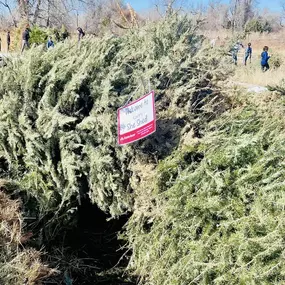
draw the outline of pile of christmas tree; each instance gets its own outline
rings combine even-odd
[[[25,192],[36,199],[39,216],[44,215],[59,222],[72,214],[74,209],[87,197],[102,210],[114,218],[128,213],[132,215],[124,231],[124,236],[132,253],[129,265],[130,272],[140,276],[143,284],[255,284],[279,284],[284,278],[283,262],[284,234],[284,185],[285,172],[283,158],[285,153],[283,128],[284,109],[280,98],[245,96],[236,90],[221,89],[221,81],[225,80],[230,71],[229,63],[222,50],[210,48],[197,32],[197,23],[189,18],[176,15],[128,32],[120,37],[106,36],[100,39],[85,39],[79,43],[70,41],[56,45],[54,49],[46,51],[40,46],[32,49],[20,57],[8,60],[7,65],[0,69],[0,151],[1,175],[16,180]],[[116,110],[131,99],[137,99],[151,89],[155,91],[157,115],[157,131],[154,135],[128,146],[121,147],[117,145]]]

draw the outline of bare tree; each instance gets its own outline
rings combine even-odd
[[[206,12],[206,17],[207,21],[206,28],[209,30],[218,30],[229,27],[230,20],[229,13],[229,5],[223,3],[222,1],[218,0],[213,0],[209,2],[207,11]]]
[[[12,20],[15,27],[17,27],[17,23],[15,18],[12,12],[12,10],[10,6],[11,5],[9,5],[7,0],[3,1],[0,1],[0,5],[4,6],[8,11],[10,15]]]
[[[29,21],[29,16],[30,12],[29,10],[31,5],[29,4],[31,4],[29,0],[17,0],[19,10],[21,17],[21,19],[23,19],[27,21],[28,23]]]
[[[280,26],[284,27],[285,15],[285,1],[283,1],[285,0],[281,1],[280,5],[281,5],[280,19],[279,23],[280,21]]]
[[[97,34],[102,30],[110,29],[110,31],[114,31],[117,27],[126,28],[137,27],[139,18],[137,14],[131,6],[125,5],[123,0],[0,0],[0,6],[8,10],[13,20],[14,25],[17,26],[17,22],[26,22],[35,25],[50,27],[60,27],[63,25],[69,29],[75,30],[76,27],[81,26],[81,27]],[[18,18],[14,17],[13,12],[18,15]]]
[[[183,3],[181,3],[185,1],[177,0],[154,0],[153,3],[153,4],[156,8],[158,12],[161,16],[165,15],[166,16],[172,14],[180,5],[180,9],[183,5]]]
[[[40,15],[40,10],[42,2],[42,0],[37,0],[36,2],[35,9],[33,17],[33,24],[36,24]]]
[[[242,30],[245,26],[248,21],[254,16],[253,7],[253,0],[233,0],[230,7],[230,12],[232,16],[231,24],[233,32],[236,30]]]

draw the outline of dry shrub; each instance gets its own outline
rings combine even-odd
[[[3,285],[20,285],[27,284],[25,285],[41,284],[41,280],[55,273],[55,271],[50,269],[45,265],[42,264],[41,259],[41,253],[33,249],[24,249],[22,244],[27,241],[31,234],[23,234],[22,229],[23,219],[20,210],[20,206],[21,204],[19,200],[11,200],[2,190],[13,186],[14,184],[4,180],[0,180],[0,257],[0,284]]]
[[[3,244],[7,242],[12,243],[16,243],[17,245],[20,241],[21,233],[21,222],[19,214],[19,201],[13,201],[8,198],[3,192],[0,192],[0,206],[1,204],[0,213],[0,243]]]

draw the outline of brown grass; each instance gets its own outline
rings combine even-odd
[[[0,269],[0,285],[24,285],[22,284],[30,285],[40,285],[42,279],[50,276],[56,272],[41,263],[41,253],[33,249],[24,249],[22,243],[27,241],[31,237],[31,233],[25,234],[22,233],[22,225],[23,221],[20,209],[21,204],[19,200],[11,200],[2,190],[6,191],[15,185],[5,180],[0,180]]]
[[[1,227],[0,234],[0,242],[1,244],[10,243],[19,244],[21,236],[21,221],[19,213],[19,201],[15,201],[11,200],[2,192],[0,192],[0,229]]]
[[[245,44],[250,41],[255,49],[256,50],[261,50],[265,44],[277,50],[284,50],[285,52],[285,29],[277,33],[269,33],[271,34],[263,33],[264,34],[257,33],[253,33],[248,35],[245,40],[242,40]],[[226,41],[228,39],[232,38],[233,36],[232,32],[227,30],[224,30],[220,31],[206,31],[204,34],[207,38],[212,39],[218,38],[219,36],[220,40],[216,42],[220,45]]]
[[[285,78],[285,29],[284,29],[277,33],[263,34],[255,33],[248,35],[246,39],[241,42],[246,46],[248,42],[252,42],[253,53],[252,64],[248,64],[248,66],[243,66],[244,52],[243,48],[240,52],[238,56],[238,65],[234,76],[231,81],[246,83],[255,85],[264,86],[278,84],[281,80]],[[219,46],[224,45],[228,39],[232,38],[232,33],[229,31],[213,31],[209,32],[205,32],[205,36],[210,39],[221,38],[215,43]],[[270,71],[263,73],[260,66],[260,56],[263,49],[265,45],[269,46],[269,53],[273,59],[269,63],[272,67]],[[283,63],[279,68],[274,69],[271,63],[276,57],[280,58]]]
[[[281,80],[285,78],[285,68],[284,63],[280,68],[276,69],[272,69],[264,73],[260,70],[260,66],[259,65],[249,66],[245,67],[241,66],[236,69],[236,72],[233,78],[233,81],[247,83],[260,86],[274,85],[280,83]]]
[[[285,43],[282,47],[282,40],[278,41],[279,40],[273,38],[270,40],[263,37],[265,36],[259,36],[262,38],[255,40],[257,41],[252,41],[253,45],[253,54],[252,63],[245,66],[243,65],[244,51],[243,49],[239,54],[239,61],[233,80],[235,81],[247,83],[261,86],[274,85],[279,83],[285,76]],[[271,57],[269,64],[271,69],[265,73],[261,71],[260,61],[260,57],[263,45],[269,45],[269,53]],[[275,62],[278,58],[282,63],[280,67],[276,68],[274,65],[274,60]]]

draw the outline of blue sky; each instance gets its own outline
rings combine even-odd
[[[140,11],[148,9],[153,6],[154,0],[126,0],[126,2],[131,4],[133,8],[137,10],[138,11]],[[279,11],[280,9],[280,4],[281,0],[258,0],[258,5],[261,9],[266,8],[268,8],[273,11]],[[194,1],[196,0],[190,2],[195,3],[201,3],[201,2],[206,4],[207,0],[201,1],[199,0]],[[229,2],[225,0],[224,0],[223,2]]]

